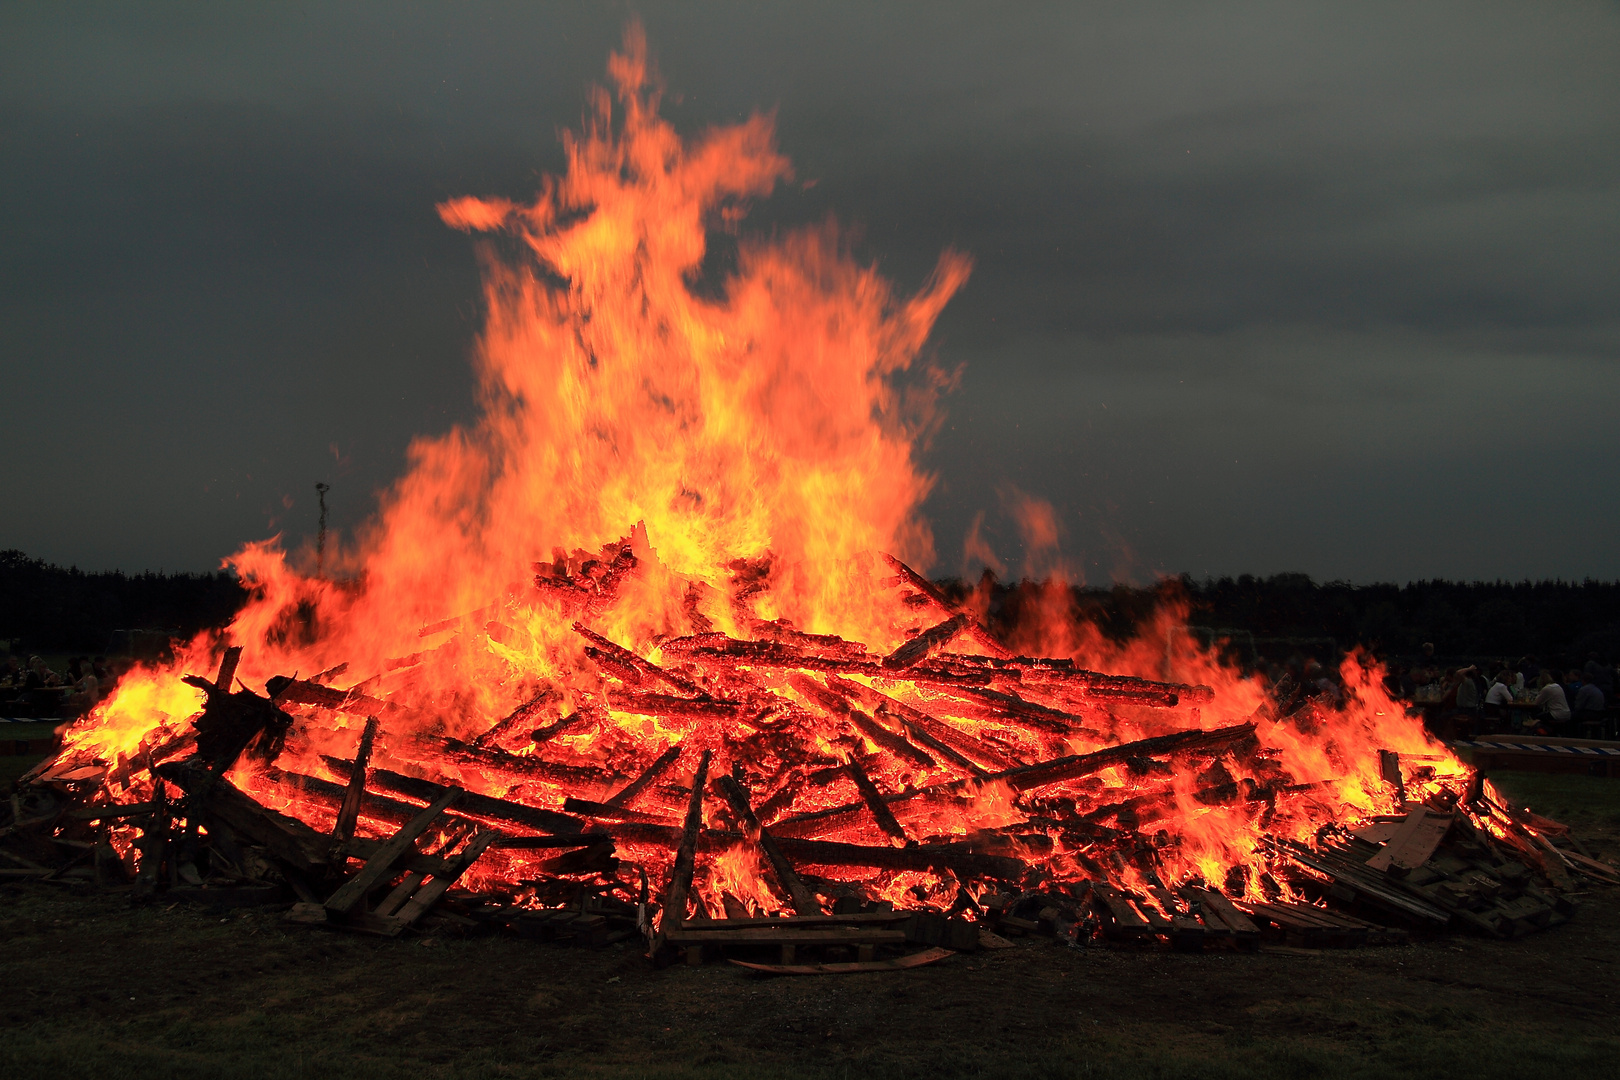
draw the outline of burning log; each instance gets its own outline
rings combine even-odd
[[[621,680],[638,686],[645,679],[661,682],[677,693],[693,697],[706,696],[701,688],[689,681],[662,668],[589,629],[576,621],[572,626],[573,631],[592,643],[586,653],[599,663],[609,662],[616,665],[616,671],[630,671],[635,677]]]
[[[1105,748],[1086,754],[1074,755],[1032,765],[1015,767],[992,775],[989,780],[1006,782],[1017,790],[1026,791],[1064,781],[1073,780],[1125,762],[1132,757],[1154,757],[1216,750],[1243,742],[1253,736],[1256,727],[1252,722],[1219,729],[1178,732]]]
[[[560,695],[554,686],[547,685],[535,695],[512,711],[474,740],[473,745],[482,748],[496,747],[497,742],[509,734],[533,723],[534,719],[542,714],[546,706],[559,699]]]
[[[490,821],[530,828],[551,833],[578,833],[584,826],[579,819],[549,809],[532,806],[465,790],[455,806],[455,812]],[[377,768],[370,771],[370,782],[379,789],[409,798],[431,802],[443,796],[451,787],[424,778],[405,775],[388,769]],[[326,756],[323,761],[336,772],[345,772],[351,764],[343,759]]]

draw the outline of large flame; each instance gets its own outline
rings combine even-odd
[[[603,583],[627,552],[635,565],[586,609],[593,630],[656,660],[666,639],[711,629],[750,639],[765,625],[844,637],[884,654],[928,622],[873,556],[884,551],[926,566],[933,542],[918,509],[931,484],[913,455],[947,379],[919,358],[940,309],[968,277],[968,259],[948,251],[919,293],[904,299],[873,269],[854,260],[831,224],[767,241],[739,235],[747,204],[791,176],[765,116],[683,140],[658,113],[643,37],[635,28],[609,66],[617,94],[596,91],[584,132],[566,138],[567,170],[526,205],[495,198],[457,198],[438,208],[449,226],[500,235],[484,244],[486,320],[475,359],[482,407],[476,424],[412,444],[408,471],[385,497],[378,517],[323,577],[300,571],[275,543],[251,544],[231,558],[251,597],[225,635],[200,635],[170,668],[138,670],[69,735],[69,751],[109,762],[166,738],[201,701],[179,674],[208,671],[225,644],[245,647],[239,678],[256,689],[274,674],[333,672],[326,681],[390,704],[379,760],[533,805],[557,806],[568,791],[450,760],[424,761],[411,740],[428,733],[472,739],[526,700],[540,702],[528,728],[559,720],[617,685],[585,659],[578,603],[547,593],[545,581]],[[1139,827],[1168,835],[1156,858],[1173,875],[1216,881],[1252,860],[1261,829],[1304,838],[1322,823],[1394,809],[1375,750],[1443,754],[1384,692],[1371,665],[1346,664],[1347,706],[1319,723],[1270,722],[1264,689],[1176,635],[1184,613],[1170,604],[1138,640],[1120,647],[1073,617],[1059,585],[1014,632],[1019,652],[1071,658],[1086,668],[1211,686],[1215,699],[1198,710],[1116,708],[1096,718],[1106,728],[1059,738],[994,722],[903,681],[885,692],[948,721],[1010,759],[1032,761],[1191,726],[1213,728],[1256,718],[1273,756],[1230,784],[1276,802],[1259,816],[1251,799],[1223,796],[1221,776],[1177,775],[1172,798]],[[727,740],[698,722],[621,706],[547,744],[548,755],[630,773],[682,738],[729,752]],[[908,829],[957,837],[1025,820],[1033,810],[993,783],[970,795],[895,804]],[[306,707],[281,767],[336,780],[328,755],[353,754],[356,715]],[[706,871],[712,910],[725,892],[752,911],[770,906],[752,851],[730,849]],[[955,886],[929,873],[876,874],[875,894],[948,901]],[[1094,807],[1123,801],[1157,781],[1118,767],[1089,778],[1083,796]],[[326,826],[331,808],[302,802],[242,764],[233,777],[270,803]],[[800,811],[860,801],[854,783],[834,777],[786,804]],[[1055,874],[1094,875],[1097,863],[1059,839],[1048,858]],[[872,778],[893,791],[950,775],[902,765]],[[738,235],[735,267],[721,277],[707,259],[715,233]],[[480,866],[484,879],[518,878],[522,855],[492,853]],[[886,844],[871,820],[840,826],[839,839]],[[862,747],[818,734],[815,752],[844,761]],[[1024,514],[1041,545],[1056,545],[1055,518]],[[767,763],[726,760],[774,787]],[[530,754],[525,727],[503,743],[507,753]],[[1429,769],[1433,783],[1461,774],[1450,758]],[[783,681],[755,673],[770,689],[790,695]]]

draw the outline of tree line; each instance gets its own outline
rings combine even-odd
[[[1358,644],[1385,658],[1415,656],[1426,642],[1435,644],[1437,656],[1456,660],[1526,656],[1583,658],[1594,651],[1606,659],[1620,657],[1620,581],[1427,581],[1358,585],[1341,581],[1318,583],[1305,574],[1286,573],[1263,577],[1248,575],[1198,581],[1187,575],[1162,580],[1154,586],[1068,587],[1073,617],[1093,623],[1118,642],[1129,639],[1164,601],[1184,600],[1188,606],[1187,626],[1207,642],[1225,640],[1234,660],[1283,659],[1292,652],[1341,654]],[[1015,626],[1024,611],[1037,603],[1051,604],[1050,587],[1030,582],[1003,583],[989,580],[991,625]],[[970,586],[959,581],[943,583],[948,592],[965,595]]]
[[[92,572],[57,566],[14,549],[0,552],[0,635],[15,652],[70,652],[99,653],[117,651],[118,631],[155,630],[186,638],[204,628],[228,623],[247,596],[232,573]]]
[[[1457,582],[1436,580],[1397,584],[1318,583],[1302,573],[1196,580],[1185,574],[1150,586],[1066,587],[1073,617],[1095,623],[1114,640],[1127,640],[1166,600],[1184,600],[1189,608],[1188,625],[1207,640],[1225,638],[1236,659],[1278,658],[1292,649],[1343,651],[1360,644],[1383,656],[1410,656],[1430,641],[1444,657],[1583,657],[1594,651],[1605,658],[1620,657],[1620,581]],[[181,637],[229,622],[247,598],[234,575],[224,570],[211,573],[91,572],[56,566],[16,550],[0,551],[0,639],[11,639],[14,650],[100,652],[109,648],[118,630],[164,630]],[[991,628],[1013,626],[1036,601],[1051,604],[1050,587],[1027,581],[999,582],[991,578],[978,584],[991,590]],[[973,586],[949,579],[941,587],[961,597]]]

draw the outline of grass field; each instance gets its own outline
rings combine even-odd
[[[208,912],[43,884],[0,885],[0,1072],[7,1080],[128,1077],[265,1078],[661,1077],[1126,1078],[1418,1078],[1611,1077],[1620,1058],[1620,990],[1612,974],[1620,945],[1620,890],[1591,890],[1572,924],[1514,942],[1447,936],[1403,947],[1195,954],[1103,948],[1068,949],[1040,939],[998,952],[957,956],[911,972],[815,978],[761,978],[726,965],[654,970],[631,944],[590,952],[501,938],[393,941],[347,936],[285,923],[278,911]],[[1514,796],[1577,825],[1588,847],[1612,860],[1620,849],[1620,781],[1503,773],[1500,784]]]

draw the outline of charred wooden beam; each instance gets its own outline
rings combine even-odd
[[[694,779],[684,824],[676,844],[676,854],[669,884],[665,892],[661,930],[666,935],[670,930],[679,928],[685,920],[687,900],[695,867],[695,853],[702,826],[702,804],[712,752],[706,749],[702,752]]]
[[[1132,757],[1154,757],[1215,750],[1251,738],[1256,728],[1252,722],[1218,729],[1183,731],[1104,748],[1087,754],[1072,755],[1045,762],[1013,768],[992,775],[989,780],[1006,782],[1017,790],[1024,791],[1088,775],[1125,762]]]
[[[673,743],[650,764],[641,774],[605,801],[608,805],[622,807],[627,806],[644,790],[653,783],[670,767],[677,761],[681,753],[681,743]]]
[[[829,685],[841,692],[851,692],[876,715],[889,714],[902,724],[925,731],[930,737],[952,748],[957,754],[970,760],[977,765],[996,770],[1004,770],[1021,764],[976,737],[932,716],[921,710],[879,690],[845,679],[829,679]]]
[[[740,719],[752,710],[743,702],[719,700],[707,695],[700,697],[685,697],[657,693],[610,690],[607,695],[608,703],[614,710],[649,716],[713,718],[718,719]]]
[[[587,703],[582,705],[574,711],[551,724],[540,727],[531,732],[531,741],[535,743],[545,743],[558,736],[590,723],[600,723],[607,719],[606,712],[599,706]]]
[[[392,702],[385,701],[354,690],[339,690],[319,685],[311,681],[293,680],[284,685],[273,696],[273,700],[311,705],[359,715],[384,715],[407,714],[408,710]]]
[[[554,783],[591,786],[598,786],[611,782],[616,775],[606,770],[551,762],[538,757],[508,754],[497,750],[479,747],[450,737],[424,737],[419,741],[455,761],[491,770],[534,776]]]
[[[220,692],[229,693],[243,650],[242,646],[231,646],[226,649],[222,656],[219,670],[214,681],[215,686]]]
[[[900,577],[905,584],[928,598],[943,613],[949,615],[957,614],[956,608],[938,588],[903,562],[884,552],[883,557],[886,562]],[[999,657],[1010,657],[1012,653],[1003,646],[976,620],[970,620],[964,629],[989,655]]]
[[[903,758],[926,768],[935,764],[931,757],[860,710],[853,707],[844,696],[810,677],[802,675],[790,675],[787,680],[796,690],[830,713],[848,721],[864,736],[876,744]]]
[[[476,792],[464,791],[454,810],[454,814],[536,829],[544,832],[566,834],[579,832],[584,824],[578,819],[551,809],[531,806]],[[388,769],[377,768],[370,770],[370,784],[376,788],[427,803],[434,801],[449,790],[449,786],[425,778],[408,776]],[[342,758],[322,757],[327,766],[340,774],[349,763]]]
[[[779,885],[788,895],[796,913],[802,916],[816,916],[821,914],[820,906],[781,851],[774,838],[762,827],[753,810],[747,794],[735,778],[723,774],[715,782],[730,805],[748,837],[757,845],[771,867]]]
[[[907,834],[885,802],[884,797],[858,762],[851,760],[846,767],[848,772],[875,820],[883,831],[900,846],[905,846],[909,841]]]
[[[569,797],[564,800],[563,808],[566,813],[593,820],[624,821],[663,825],[673,824],[668,818],[631,809],[617,805]]]
[[[331,838],[296,819],[266,808],[223,778],[210,781],[210,773],[201,763],[189,760],[156,766],[157,775],[173,782],[189,795],[199,797],[202,804],[196,808],[222,821],[238,835],[263,846],[299,874],[317,875],[326,870]]]
[[[889,846],[873,847],[830,841],[801,839],[773,834],[782,853],[796,864],[827,866],[852,866],[912,870],[948,869],[960,875],[1019,881],[1028,868],[1023,861],[1012,857],[978,854],[965,844],[915,845],[903,848]],[[672,848],[680,842],[682,831],[673,827],[626,823],[604,823],[598,827],[620,841]],[[704,851],[723,851],[747,839],[743,834],[726,830],[706,830],[697,846]]]
[[[911,667],[941,649],[960,633],[964,631],[972,620],[970,616],[959,613],[923,631],[905,642],[882,660],[882,666],[891,671],[899,671]]]
[[[531,698],[518,706],[472,741],[474,746],[490,747],[507,734],[534,723],[535,718],[541,715],[546,706],[561,697],[556,688],[548,684]]]
[[[695,697],[704,695],[702,688],[684,678],[669,671],[587,628],[579,622],[574,622],[572,629],[591,643],[594,648],[606,657],[628,668],[644,679],[650,679],[662,682],[677,693]]]

